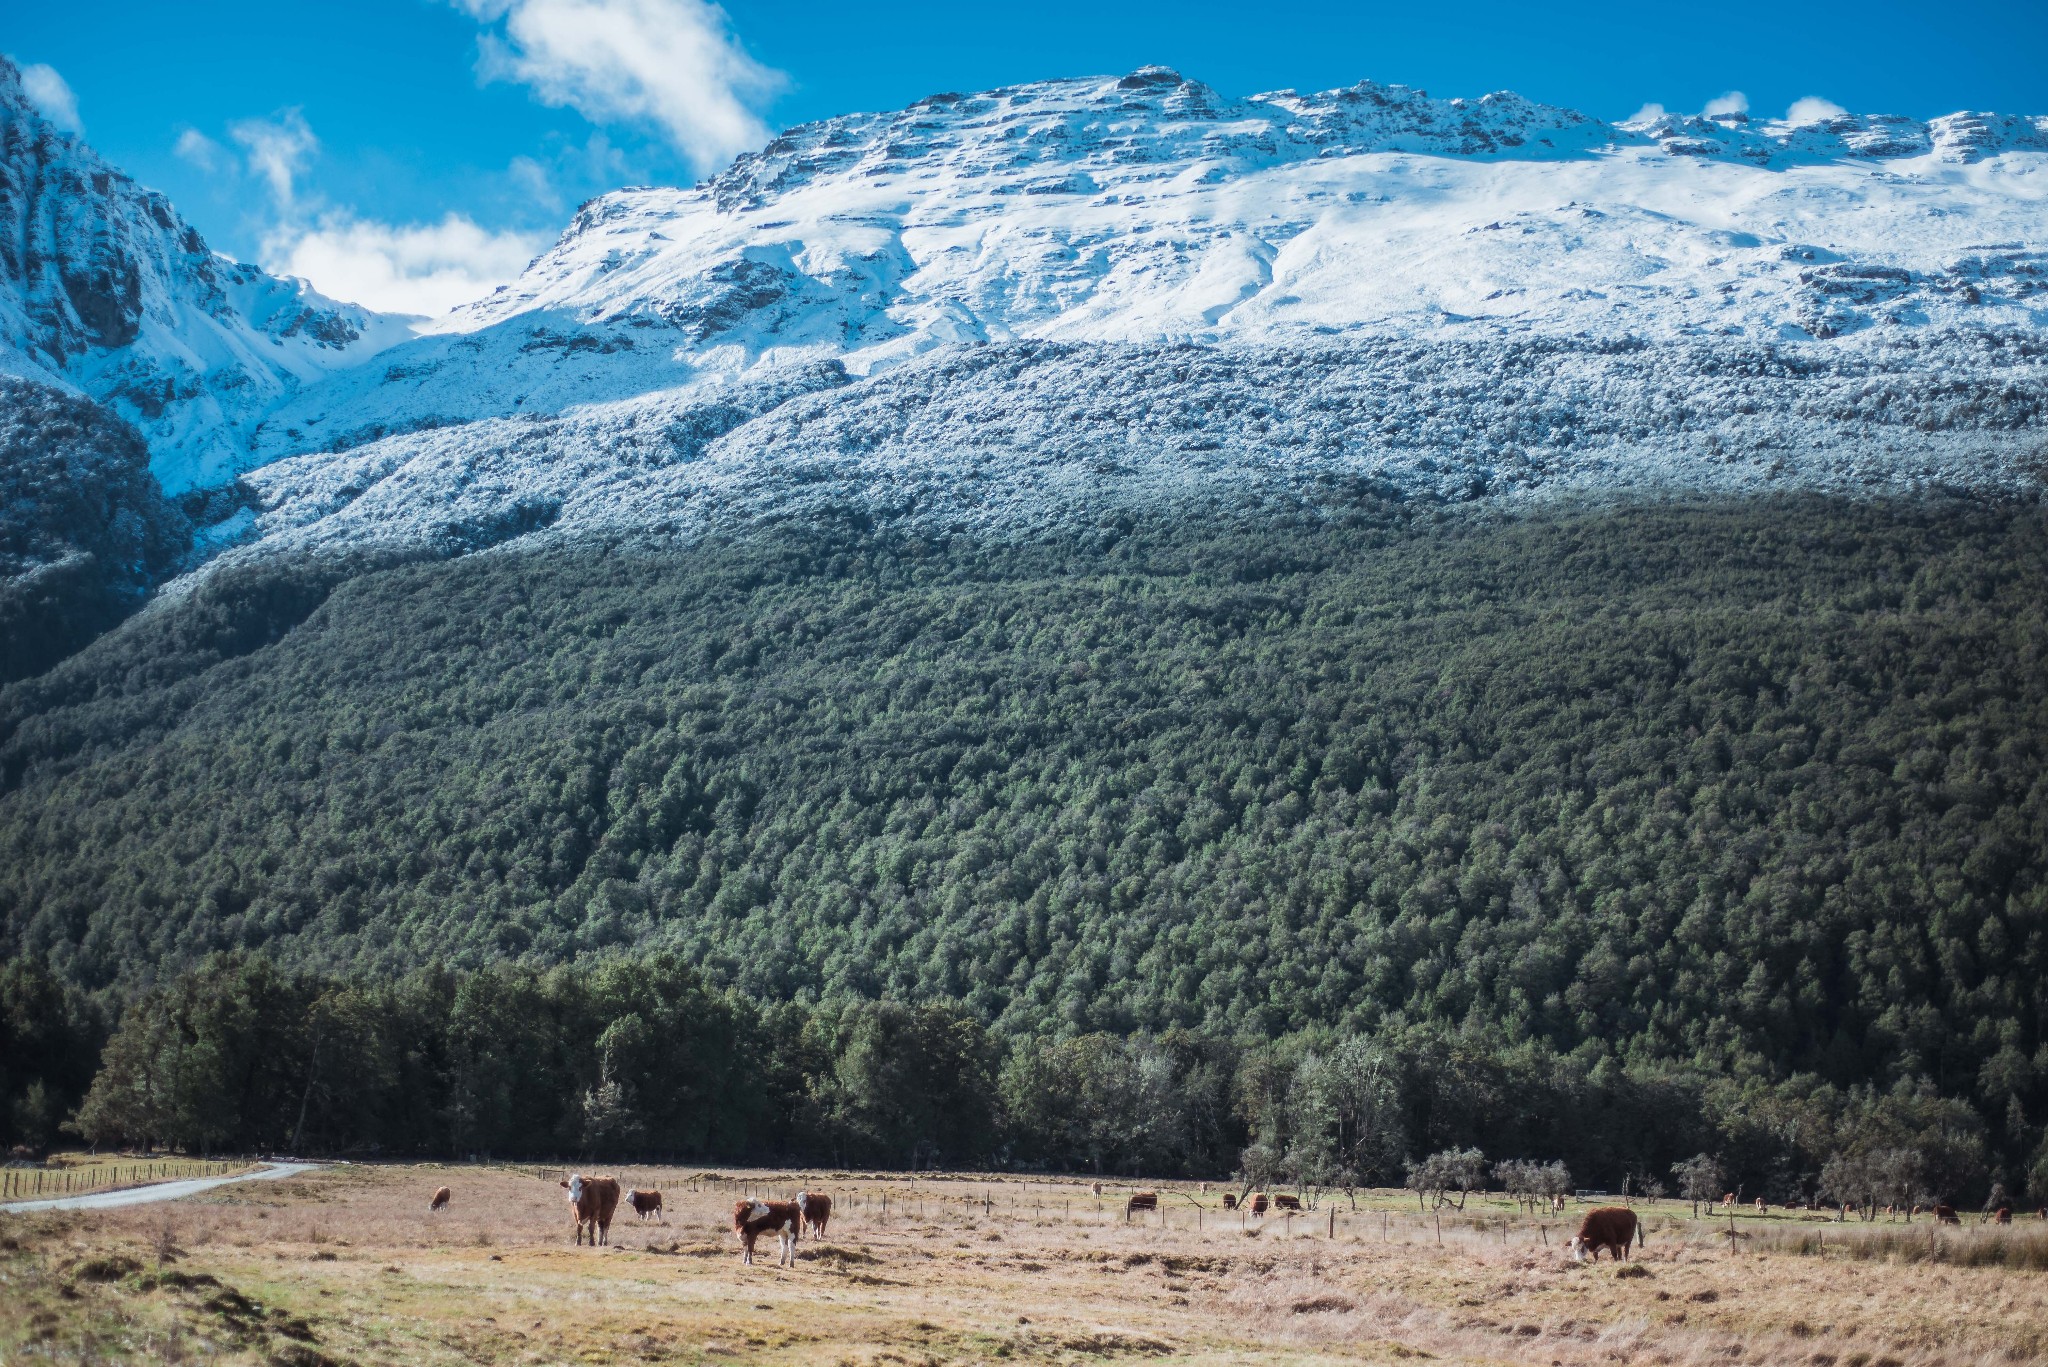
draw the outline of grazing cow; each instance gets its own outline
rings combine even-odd
[[[1157,1193],[1153,1191],[1134,1191],[1127,1200],[1126,1212],[1127,1220],[1133,1212],[1157,1210],[1159,1203]]]
[[[1999,1207],[1991,1216],[1992,1223],[2009,1226],[2012,1222],[2012,1212],[2010,1207]]]
[[[1933,1206],[1933,1213],[1938,1223],[1960,1225],[1961,1221],[1957,1213],[1951,1205],[1943,1203]]]
[[[1283,1211],[1299,1211],[1303,1208],[1298,1196],[1282,1194],[1276,1194],[1273,1198],[1273,1209]]]
[[[573,1173],[570,1178],[559,1183],[567,1191],[567,1199],[576,1220],[576,1244],[581,1247],[586,1228],[593,1247],[608,1243],[608,1231],[620,1199],[620,1188],[616,1179],[606,1176],[585,1176]]]
[[[1223,1208],[1227,1210],[1235,1210],[1238,1206],[1240,1200],[1234,1192],[1224,1192],[1221,1199]]]
[[[803,1191],[794,1199],[801,1218],[801,1232],[809,1233],[816,1237],[824,1237],[832,1212],[832,1199],[826,1193]]]
[[[1247,1198],[1253,1215],[1262,1217],[1266,1214],[1269,1205],[1268,1196],[1264,1192],[1250,1193]]]
[[[1642,1243],[1642,1228],[1634,1211],[1621,1207],[1603,1207],[1588,1212],[1583,1218],[1578,1233],[1567,1243],[1575,1261],[1584,1262],[1589,1254],[1596,1263],[1601,1249],[1609,1250],[1616,1261],[1626,1260],[1632,1244]]]
[[[448,1207],[451,1199],[451,1191],[447,1186],[441,1186],[433,1194],[430,1201],[430,1212],[439,1211]]]
[[[642,1191],[635,1189],[628,1189],[624,1194],[625,1201],[636,1213],[642,1223],[652,1215],[659,1223],[665,1223],[665,1218],[662,1193],[658,1191]]]
[[[1736,1197],[1736,1193],[1725,1193],[1721,1201],[1722,1208],[1732,1210],[1735,1203]]]
[[[777,1233],[779,1248],[778,1266],[794,1266],[794,1252],[803,1215],[795,1201],[764,1201],[741,1199],[733,1207],[732,1229],[742,1246],[742,1265],[752,1265],[756,1241],[761,1234],[772,1230]]]

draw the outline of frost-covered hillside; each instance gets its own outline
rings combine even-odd
[[[1269,343],[1358,335],[1837,338],[1880,327],[2042,328],[2048,309],[2048,120],[1958,115],[1928,123],[1870,116],[1806,125],[1692,117],[1616,126],[1502,93],[1467,102],[1371,83],[1310,96],[1284,92],[1234,101],[1154,67],[1126,77],[1042,83],[971,96],[937,95],[899,113],[850,116],[794,129],[702,186],[626,190],[594,200],[518,282],[444,320],[426,337],[293,400],[260,436],[266,456],[353,446],[390,432],[613,400],[772,364],[835,358],[862,374],[943,345],[1003,341]]]
[[[2048,458],[2048,120],[1966,115],[1921,122],[1866,116],[1798,126],[1726,116],[1613,125],[1504,94],[1464,102],[1388,85],[1227,100],[1175,73],[1151,67],[1125,77],[1037,84],[798,127],[698,187],[623,190],[591,202],[520,280],[363,366],[301,392],[258,433],[257,505],[215,535],[257,541],[245,554],[374,544],[449,554],[514,537],[677,533],[829,506],[999,532],[1128,503],[1183,499],[1307,499],[1328,478],[1447,498],[1613,488],[1904,490],[2035,487]]]
[[[149,442],[151,470],[171,491],[224,481],[249,463],[248,433],[260,417],[300,385],[409,334],[402,321],[327,299],[299,280],[281,279],[214,253],[162,195],[142,188],[40,114],[23,92],[18,68],[0,56],[0,370],[91,397],[136,424]]]

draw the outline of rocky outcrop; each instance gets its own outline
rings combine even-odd
[[[117,621],[182,562],[192,542],[192,526],[149,472],[146,446],[137,430],[94,403],[29,381],[0,377],[0,683],[40,672]]]
[[[320,296],[302,281],[282,279],[216,254],[165,198],[109,166],[88,145],[48,123],[25,97],[16,67],[0,56],[0,358],[11,358],[1,369],[43,377],[101,400],[142,430],[159,477],[174,487],[220,483],[248,463],[247,431],[262,413],[300,385],[407,333],[395,320]]]

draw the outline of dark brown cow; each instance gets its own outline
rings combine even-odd
[[[608,1244],[608,1231],[620,1199],[620,1188],[616,1179],[606,1176],[585,1176],[573,1173],[570,1178],[559,1183],[565,1190],[576,1221],[576,1244],[581,1246],[587,1228],[591,1245]]]
[[[451,1198],[451,1190],[443,1185],[434,1192],[430,1201],[430,1212],[443,1210],[449,1205]]]
[[[1227,1210],[1233,1210],[1238,1207],[1239,1199],[1235,1193],[1225,1191],[1222,1195],[1222,1207]]]
[[[801,1217],[801,1231],[817,1237],[824,1237],[832,1214],[832,1199],[827,1193],[805,1191],[799,1193],[795,1201]]]
[[[1158,1209],[1158,1197],[1155,1191],[1136,1191],[1131,1194],[1127,1201],[1126,1212],[1127,1222],[1133,1212],[1142,1211],[1152,1211]]]
[[[665,1219],[662,1194],[658,1191],[642,1191],[635,1189],[628,1189],[624,1194],[625,1201],[643,1222],[652,1215],[660,1223],[665,1223]]]
[[[1299,1197],[1293,1195],[1277,1194],[1273,1198],[1273,1209],[1283,1211],[1299,1211],[1303,1208]]]
[[[1269,1201],[1267,1195],[1262,1192],[1248,1194],[1246,1201],[1249,1205],[1253,1215],[1262,1217],[1268,1211]]]
[[[1608,1249],[1617,1261],[1625,1260],[1632,1244],[1641,1242],[1642,1234],[1640,1222],[1632,1210],[1620,1207],[1605,1207],[1592,1210],[1583,1217],[1579,1231],[1568,1243],[1574,1260],[1584,1262],[1589,1254],[1596,1263],[1601,1249]]]
[[[1960,1225],[1961,1221],[1956,1211],[1950,1204],[1938,1204],[1933,1207],[1933,1213],[1938,1223]]]
[[[742,1246],[743,1265],[752,1265],[756,1241],[763,1232],[777,1232],[779,1247],[778,1266],[793,1266],[795,1247],[803,1216],[795,1201],[764,1201],[743,1199],[736,1202],[733,1209],[732,1229]]]

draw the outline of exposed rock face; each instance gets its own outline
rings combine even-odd
[[[285,280],[215,254],[160,193],[145,189],[107,165],[83,142],[49,124],[25,98],[15,66],[0,57],[0,369],[75,388],[108,404],[143,430],[158,475],[173,488],[222,482],[247,463],[247,429],[262,413],[304,382],[406,333],[394,320],[319,296],[302,281]]]
[[[37,673],[118,620],[183,559],[191,544],[192,528],[184,514],[166,498],[148,468],[148,453],[139,432],[97,404],[29,381],[0,376],[0,682]]]

